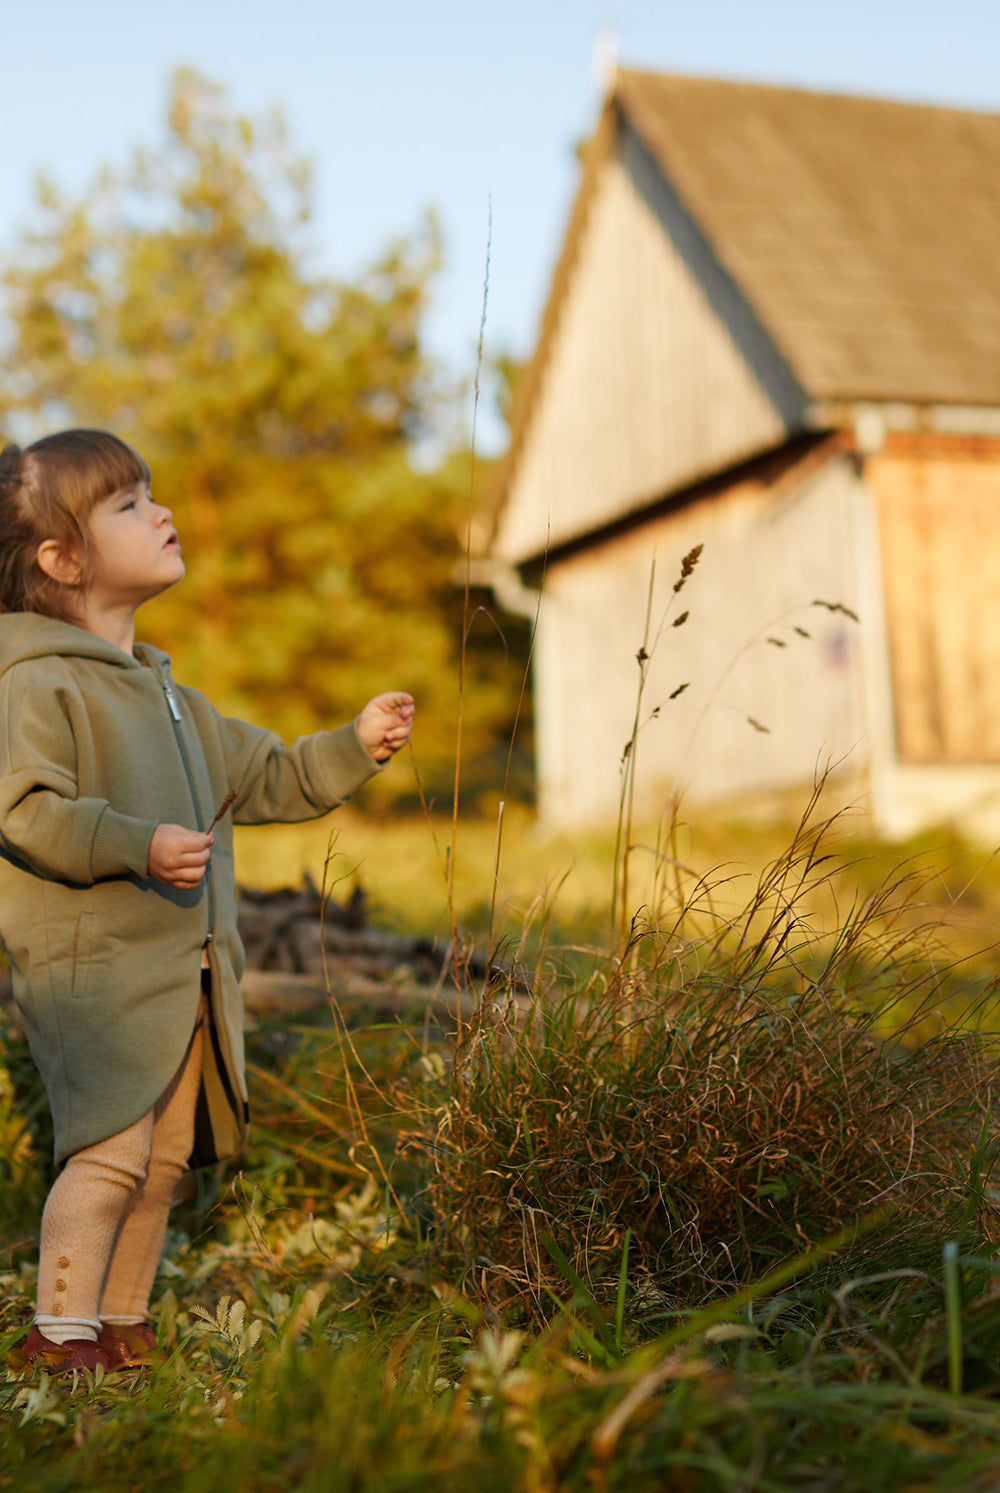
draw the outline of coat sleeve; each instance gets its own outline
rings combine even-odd
[[[246,824],[299,821],[319,817],[349,798],[357,788],[384,768],[368,751],[360,739],[355,723],[300,738],[287,747],[276,734],[233,718],[215,716],[229,788],[234,792],[233,821]]]
[[[101,878],[132,873],[147,876],[149,848],[156,822],[137,819],[114,811],[106,799],[78,796],[76,739],[73,728],[75,686],[66,685],[42,692],[29,684],[30,666],[14,667],[3,676],[0,696],[0,845],[6,853],[48,878],[88,885]]]

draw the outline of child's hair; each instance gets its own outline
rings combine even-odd
[[[11,442],[0,451],[0,612],[33,612],[64,620],[73,620],[73,591],[85,591],[93,572],[88,520],[95,506],[109,496],[151,479],[146,462],[122,439],[98,429],[77,428],[44,437],[23,448]],[[38,547],[49,539],[76,553],[81,565],[79,584],[71,589],[48,577],[37,562]]]

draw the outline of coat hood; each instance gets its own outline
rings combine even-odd
[[[169,656],[148,644],[136,644],[135,654],[131,657],[112,644],[79,626],[35,613],[0,613],[0,675],[17,663],[35,658],[55,656],[88,658],[124,668],[148,666],[158,669],[169,665]]]

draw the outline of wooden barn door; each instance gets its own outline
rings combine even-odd
[[[940,437],[905,437],[869,463],[866,474],[877,500],[893,686],[897,757],[913,763],[990,763],[1000,761],[1000,442],[961,442],[961,449],[940,450]]]

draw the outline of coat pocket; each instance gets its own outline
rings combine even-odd
[[[76,998],[86,998],[89,993],[92,959],[95,937],[96,914],[92,911],[80,913],[76,923],[73,950],[72,995]]]

